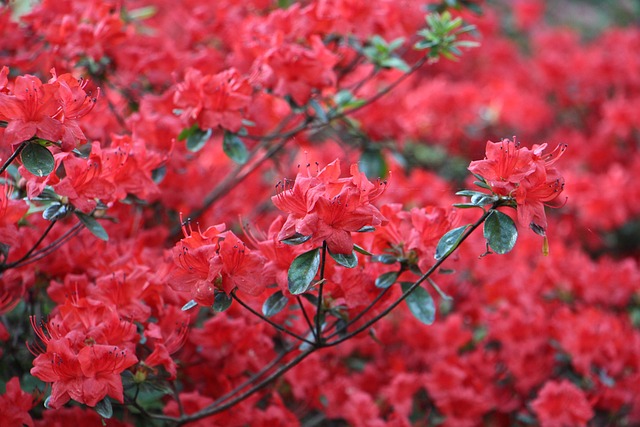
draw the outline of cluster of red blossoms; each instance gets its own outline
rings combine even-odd
[[[99,89],[94,93],[84,91],[88,80],[76,79],[70,74],[63,74],[59,76],[52,70],[53,77],[45,84],[37,77],[30,75],[18,76],[11,85],[8,80],[9,70],[5,65],[0,71],[0,120],[8,122],[4,134],[4,143],[11,145],[18,144],[35,136],[50,141],[61,141],[62,151],[69,151],[76,147],[77,143],[86,139],[79,125],[78,120],[90,112],[95,104],[99,93]]]
[[[331,0],[284,1],[44,0],[21,10],[14,1],[0,11],[0,269],[0,427],[66,425],[294,426],[315,423],[363,427],[429,425],[475,426],[528,424],[544,426],[635,425],[640,419],[640,276],[638,224],[640,189],[637,185],[640,88],[639,30],[634,27],[592,28],[588,34],[548,25],[544,12],[579,19],[570,2]],[[511,207],[519,228],[554,236],[552,256],[540,257],[539,238],[533,232],[516,234]],[[563,141],[555,150],[502,138],[516,133],[522,141]],[[596,12],[631,17],[626,1]],[[470,30],[474,24],[483,46],[469,50]],[[461,58],[456,64],[434,56],[435,48]],[[454,193],[472,185],[468,164],[483,190]],[[487,241],[509,254],[488,256]],[[445,27],[463,33],[432,38]],[[425,19],[426,6],[441,13]],[[295,167],[312,159],[319,167]]]
[[[351,178],[340,178],[340,165],[338,159],[313,176],[298,174],[290,189],[285,181],[282,185],[283,191],[272,197],[273,203],[281,210],[289,214],[278,236],[281,241],[300,235],[311,237],[310,243],[315,246],[325,241],[330,252],[336,254],[351,254],[353,250],[352,232],[356,232],[366,227],[376,227],[388,223],[378,209],[371,203],[383,193],[387,183],[371,183],[355,164],[351,166]]]
[[[509,197],[515,200],[517,207],[517,220],[524,227],[531,227],[536,233],[544,235],[547,228],[547,221],[544,209],[544,205],[550,205],[559,200],[560,193],[564,190],[564,179],[559,172],[553,165],[566,149],[566,144],[559,145],[552,153],[543,154],[547,144],[535,145],[531,148],[522,147],[515,141],[506,139],[499,142],[486,142],[486,159],[471,162],[469,170],[485,180],[495,195]]]

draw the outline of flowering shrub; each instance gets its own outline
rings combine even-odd
[[[638,165],[640,62],[633,54],[640,42],[637,28],[606,28],[583,41],[576,31],[550,25],[544,15],[556,6],[541,0],[489,3],[479,1],[409,2],[346,0],[201,2],[67,0],[11,3],[0,11],[0,228],[0,427],[60,425],[252,425],[455,426],[500,425],[583,426],[634,425],[640,422],[640,269],[638,265],[638,191],[631,178]]]

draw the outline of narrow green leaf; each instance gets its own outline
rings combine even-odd
[[[94,408],[97,413],[103,418],[106,419],[110,419],[113,415],[113,410],[111,402],[109,398],[110,397],[105,397],[105,398],[98,402]]]
[[[373,232],[376,230],[375,227],[371,226],[365,226],[358,230],[357,231],[357,232],[362,233],[369,232]]]
[[[329,251],[329,254],[338,264],[347,268],[355,268],[358,264],[358,260],[356,254],[352,250],[352,253],[347,255],[343,254],[334,254]]]
[[[508,215],[496,210],[492,210],[485,221],[483,233],[486,240],[490,247],[498,254],[506,254],[512,250],[516,242],[518,234],[516,226],[513,220]]]
[[[249,157],[249,153],[243,141],[236,134],[226,131],[225,130],[223,140],[223,150],[228,157],[233,161],[238,164],[245,164]]]
[[[109,240],[108,234],[104,228],[100,225],[96,219],[80,211],[74,211],[74,213],[83,224],[93,235],[102,240],[107,241]]]
[[[53,155],[47,148],[40,144],[35,142],[31,142],[26,144],[26,145],[20,154],[22,162],[27,170],[34,175],[41,177],[51,174],[55,167],[55,161]]]
[[[181,309],[182,311],[186,311],[198,305],[198,304],[195,300],[191,300],[185,304]]]
[[[435,255],[435,259],[438,260],[448,255],[456,248],[469,225],[468,224],[449,231],[441,238],[437,245]]]
[[[293,246],[301,244],[311,239],[312,235],[310,235],[306,236],[299,233],[295,233],[292,237],[285,239],[281,240],[282,243]]]
[[[452,205],[454,206],[454,207],[462,209],[479,208],[483,208],[480,206],[475,204],[469,203],[457,203]]]
[[[308,290],[319,268],[320,262],[320,249],[316,248],[300,255],[294,259],[288,271],[288,287],[290,292],[295,295],[302,294]]]
[[[479,196],[487,196],[487,194],[482,192],[471,190],[463,190],[456,192],[455,195],[460,196],[468,197]]]
[[[310,302],[313,306],[317,306],[318,300],[317,296],[313,295],[314,294],[304,293],[306,294],[302,294],[301,296]]]
[[[393,285],[396,281],[399,275],[398,271],[391,271],[381,274],[375,281],[375,286],[381,289],[385,289]]]
[[[262,313],[267,317],[271,317],[275,315],[285,308],[288,302],[288,298],[285,296],[281,290],[279,290],[271,295],[264,303],[262,307]]]
[[[228,295],[224,292],[215,290],[214,293],[214,302],[212,306],[213,310],[217,312],[222,312],[228,309],[231,305],[233,300],[232,297]]]
[[[405,302],[413,315],[421,322],[427,325],[431,325],[435,320],[436,307],[433,299],[426,289],[418,286],[414,291],[406,297]],[[412,285],[410,282],[402,282],[401,284],[403,292],[407,292]]]
[[[354,249],[355,251],[367,256],[373,256],[373,254],[356,244],[354,244]]]
[[[388,265],[396,263],[398,260],[395,256],[388,254],[383,254],[379,255],[374,255],[371,260],[373,262],[379,262],[383,264],[388,264]]]
[[[198,128],[186,137],[186,148],[192,152],[196,152],[202,149],[206,143],[210,138],[212,134],[212,129],[208,129],[204,131]]]

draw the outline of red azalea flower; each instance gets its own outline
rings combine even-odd
[[[52,383],[52,392],[48,402],[48,406],[55,409],[60,407],[71,399],[89,406],[93,407],[107,395],[119,402],[123,403],[123,389],[120,374],[138,361],[137,357],[129,352],[110,345],[92,345],[84,347],[77,353],[72,350],[69,338],[48,340],[46,352],[40,355],[34,360],[31,374],[44,381]]]
[[[278,237],[281,241],[299,233],[306,236],[312,235],[312,243],[326,242],[330,251],[335,254],[350,254],[353,249],[353,240],[350,233],[355,232],[366,226],[377,226],[385,224],[387,221],[377,208],[370,203],[382,194],[386,186],[381,182],[374,184],[369,181],[363,173],[359,172],[357,165],[351,165],[351,178],[339,178],[340,174],[339,160],[335,160],[315,176],[298,175],[291,189],[285,190],[272,198],[273,203],[282,211],[290,213]]]
[[[590,419],[594,416],[594,412],[583,391],[567,380],[559,381],[550,381],[546,383],[539,393],[537,399],[534,400],[531,405],[539,419],[542,427],[585,426]]]
[[[55,70],[51,70],[54,76],[48,83],[57,83],[57,90],[55,95],[60,107],[59,111],[55,118],[60,121],[64,132],[61,139],[63,151],[71,151],[79,141],[85,141],[86,138],[79,125],[78,120],[90,112],[94,107],[100,92],[99,87],[95,96],[90,92],[84,91],[89,81],[82,79],[78,80],[70,74],[64,74],[56,77]]]
[[[327,48],[318,36],[311,36],[310,41],[310,49],[297,44],[285,42],[274,48],[267,51],[265,55],[256,62],[263,67],[263,79],[265,83],[273,86],[273,93],[280,96],[290,96],[299,105],[304,105],[311,97],[314,91],[321,91],[325,89],[334,87],[336,83],[336,76],[333,68],[338,61],[338,57]]]
[[[506,139],[500,142],[487,142],[486,159],[472,162],[468,169],[473,173],[482,177],[489,185],[494,194],[505,197],[513,197],[517,206],[518,221],[522,226],[530,227],[537,233],[544,236],[546,231],[547,223],[544,206],[552,206],[552,202],[557,201],[564,187],[564,179],[553,165],[566,149],[566,144],[559,144],[554,151],[548,154],[542,154],[548,144],[534,145],[532,149],[522,147],[515,141]]]
[[[237,288],[241,291],[254,295],[260,294],[264,289],[263,277],[261,271],[264,266],[265,260],[260,254],[247,248],[243,242],[230,231],[222,233],[225,224],[220,224],[205,231],[194,233],[189,225],[189,232],[183,226],[184,237],[173,250],[175,262],[178,266],[169,277],[169,284],[173,289],[183,292],[190,292],[194,301],[203,306],[211,306],[214,302],[215,290],[221,290],[228,294]]]
[[[190,124],[194,121],[198,123],[199,128],[204,129],[216,128],[219,126],[232,132],[236,132],[242,127],[243,112],[251,103],[252,88],[246,79],[233,68],[214,75],[204,75],[196,69],[188,69],[185,75],[185,81],[177,85],[174,100],[175,105],[183,110],[181,117]]]
[[[4,142],[9,145],[20,143],[36,135],[46,140],[59,141],[63,135],[64,131],[60,122],[52,117],[58,113],[59,105],[55,97],[57,90],[57,84],[43,84],[37,77],[30,75],[16,77],[12,95],[0,93],[0,119],[9,122],[4,134]]]
[[[12,377],[6,384],[6,389],[4,394],[0,396],[0,413],[2,416],[0,419],[0,427],[26,426],[33,427],[34,424],[29,412],[34,405],[34,396],[21,390],[18,377]]]

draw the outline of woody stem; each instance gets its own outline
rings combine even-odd
[[[316,329],[316,344],[318,347],[322,347],[324,343],[324,340],[322,336],[322,326],[324,315],[323,296],[323,292],[325,273],[326,259],[327,249],[327,245],[326,241],[323,241],[321,256],[320,273],[318,294],[318,298],[317,302],[315,323]]]

